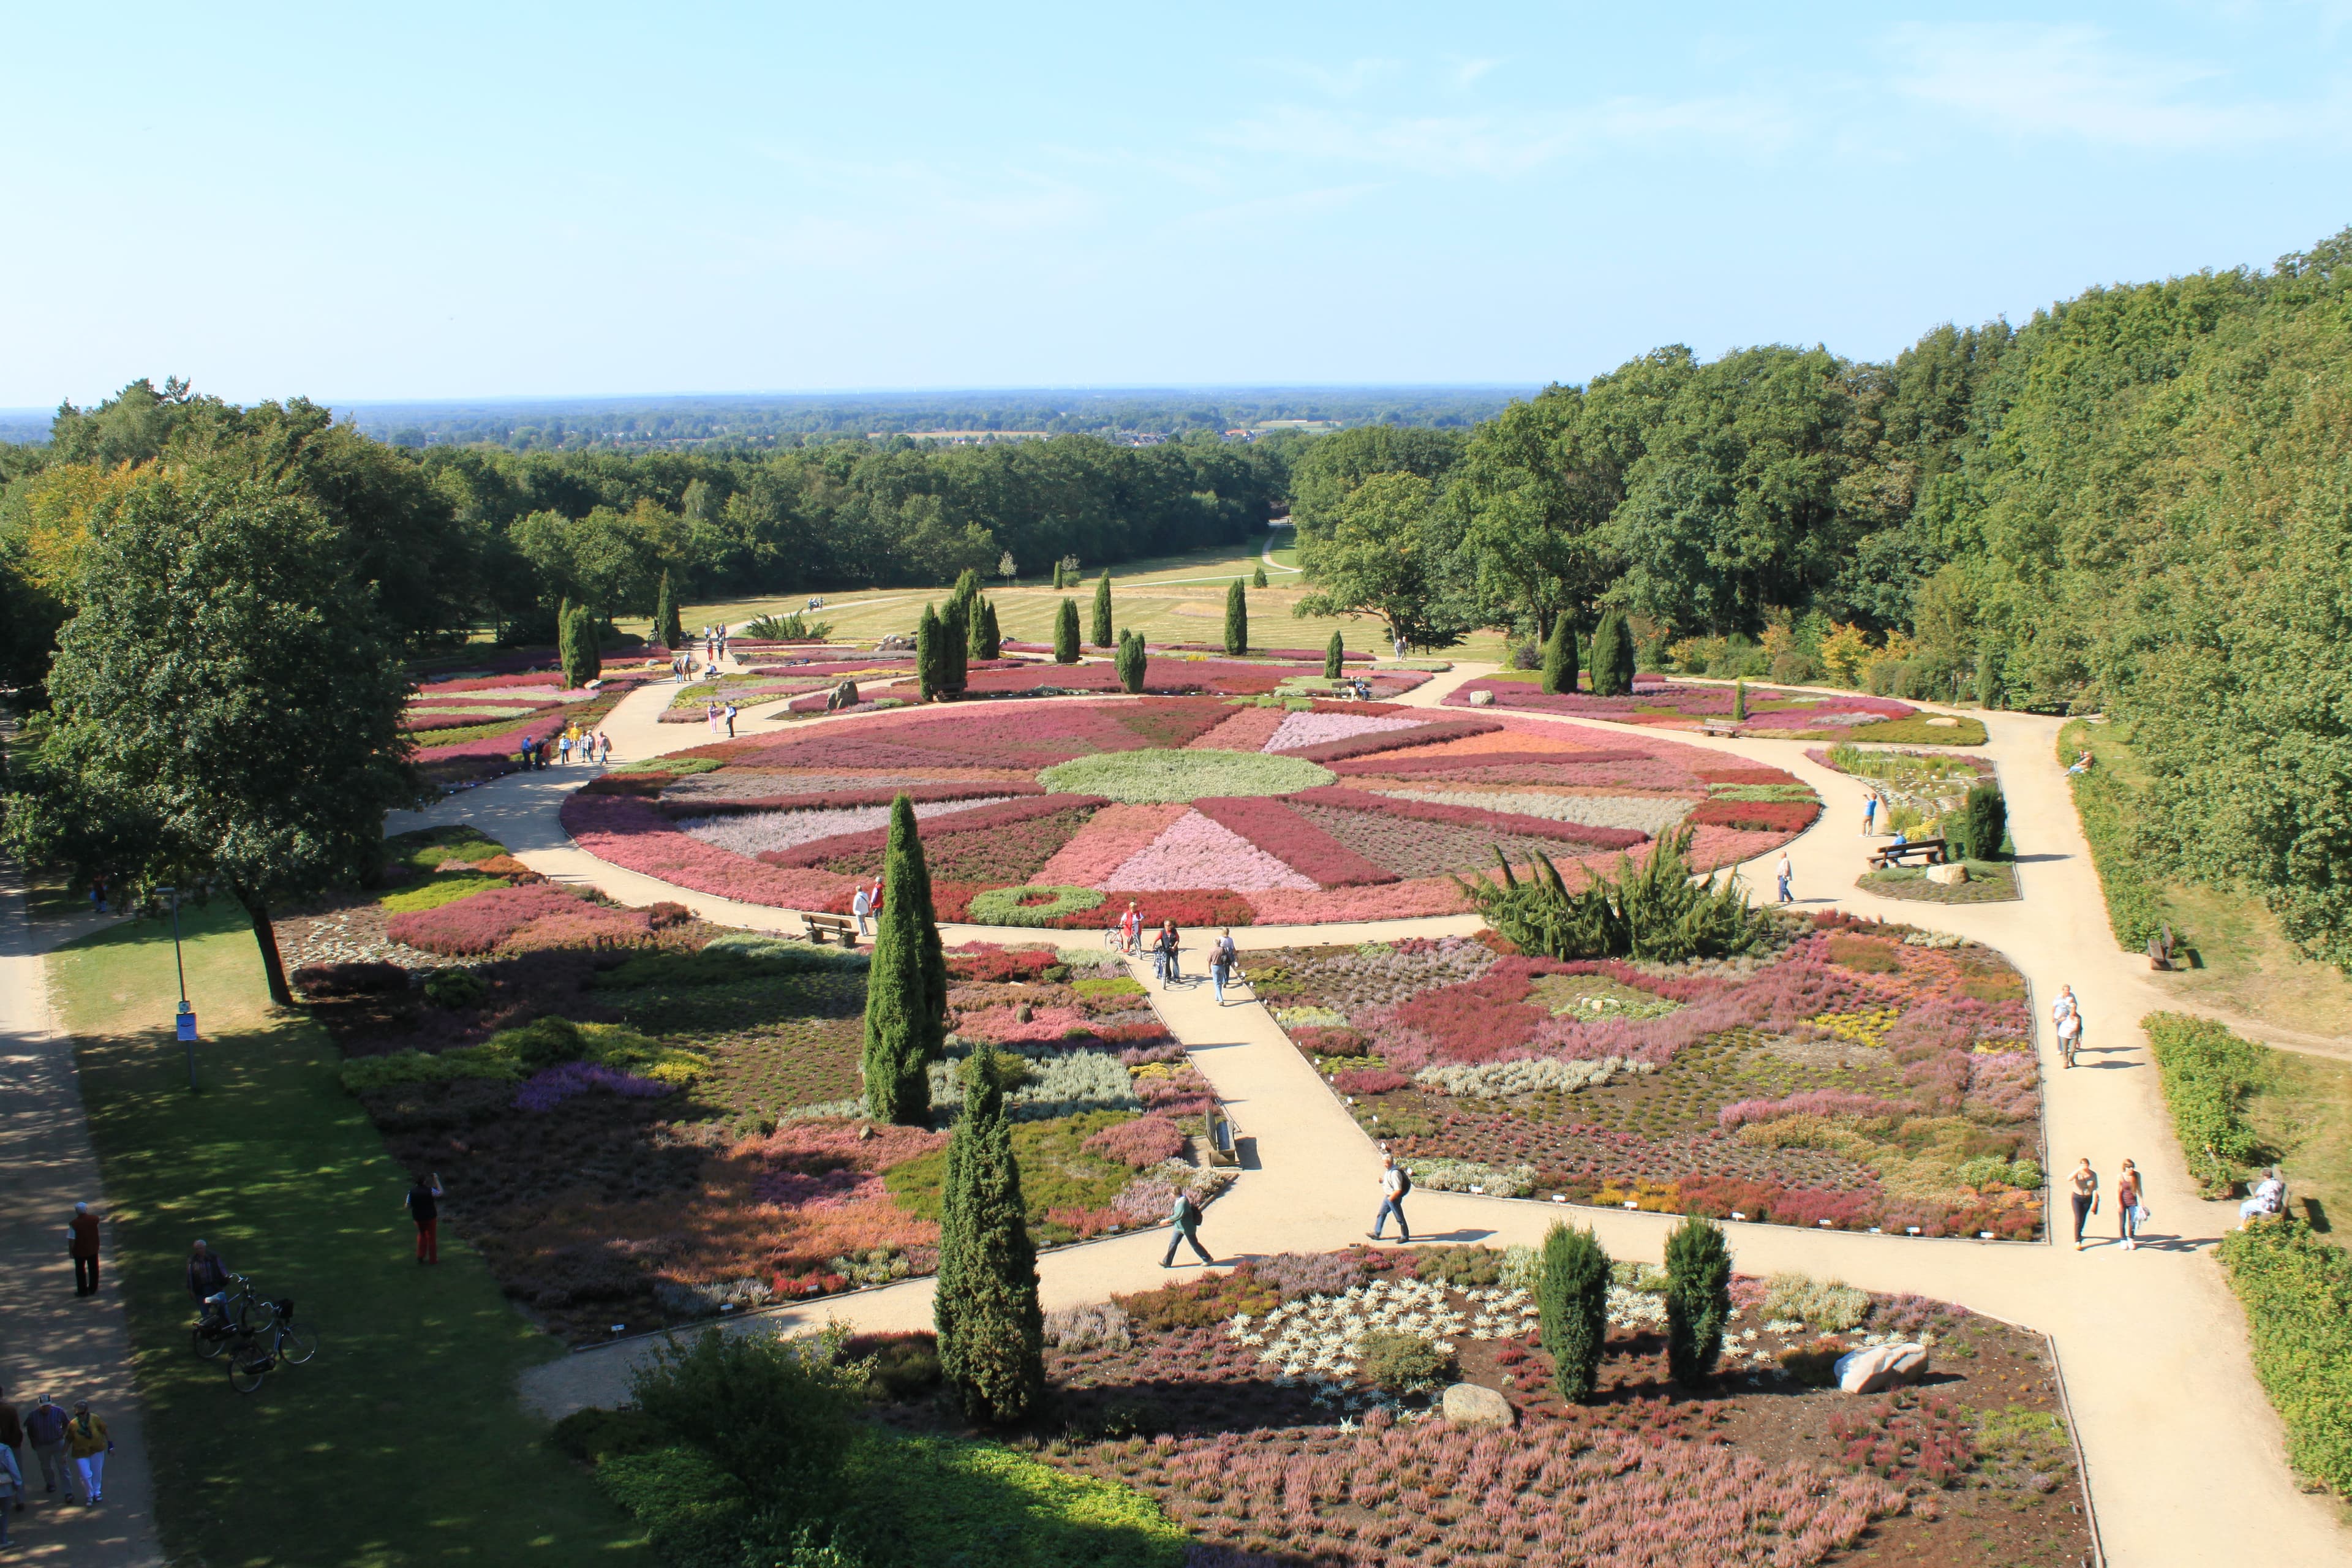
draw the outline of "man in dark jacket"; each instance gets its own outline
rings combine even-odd
[[[444,1193],[436,1173],[429,1178],[421,1175],[415,1178],[404,1202],[417,1229],[416,1256],[418,1264],[437,1264],[437,1200]]]
[[[223,1260],[211,1251],[205,1241],[199,1237],[194,1244],[186,1265],[185,1280],[189,1291],[198,1304],[200,1316],[204,1315],[206,1305],[226,1289],[229,1280],[229,1273]]]
[[[90,1213],[88,1203],[77,1203],[68,1226],[69,1252],[74,1264],[77,1297],[97,1294],[100,1279],[100,1224],[97,1216]]]

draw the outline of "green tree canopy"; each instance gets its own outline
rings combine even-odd
[[[1297,616],[1370,615],[1385,622],[1391,636],[1433,647],[1455,642],[1471,623],[1462,591],[1458,521],[1439,504],[1433,482],[1412,472],[1391,471],[1371,475],[1339,501],[1328,530],[1309,540],[1302,531],[1299,563],[1311,590],[1295,605]]]

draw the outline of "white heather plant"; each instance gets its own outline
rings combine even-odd
[[[1548,1092],[1572,1093],[1604,1083],[1618,1072],[1643,1074],[1655,1072],[1655,1064],[1612,1057],[1591,1060],[1537,1058],[1475,1064],[1438,1064],[1417,1072],[1414,1082],[1452,1095],[1497,1099]]]
[[[1441,1191],[1467,1192],[1475,1188],[1484,1195],[1512,1197],[1523,1195],[1533,1189],[1535,1172],[1533,1166],[1496,1167],[1457,1159],[1406,1160],[1404,1163],[1416,1185]]]
[[[997,1046],[998,1052],[1020,1056],[1026,1066],[1024,1079],[1004,1091],[1006,1115],[1013,1121],[1037,1121],[1106,1110],[1141,1111],[1143,1105],[1133,1090],[1131,1073],[1113,1049]],[[950,1036],[947,1059],[929,1064],[930,1102],[934,1107],[951,1108],[961,1104],[961,1090],[955,1074],[970,1047]]]
[[[1339,1027],[1346,1026],[1346,1016],[1331,1008],[1319,1006],[1300,1006],[1278,1009],[1275,1014],[1276,1021],[1286,1027]]]
[[[1843,1331],[1860,1326],[1873,1306],[1868,1293],[1836,1280],[1820,1281],[1801,1272],[1785,1272],[1770,1276],[1761,1310],[1767,1320],[1797,1320],[1827,1331]]]
[[[1465,1305],[1454,1306],[1450,1289],[1434,1281],[1376,1279],[1336,1295],[1309,1296],[1278,1306],[1261,1318],[1240,1312],[1227,1322],[1227,1337],[1255,1351],[1261,1363],[1276,1369],[1277,1386],[1304,1382],[1318,1386],[1318,1398],[1327,1400],[1347,1388],[1357,1371],[1360,1346],[1366,1334],[1380,1331],[1416,1335],[1430,1340],[1442,1353],[1453,1354],[1458,1339],[1498,1340],[1516,1337],[1537,1326],[1540,1318],[1527,1289],[1477,1289],[1459,1292]]]

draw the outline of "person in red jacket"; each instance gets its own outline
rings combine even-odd
[[[98,1293],[100,1276],[100,1221],[86,1203],[77,1202],[68,1227],[69,1253],[74,1263],[77,1297],[86,1297]]]

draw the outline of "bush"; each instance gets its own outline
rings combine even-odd
[[[1772,682],[1788,685],[1810,685],[1822,683],[1825,674],[1818,659],[1811,655],[1792,650],[1780,653],[1771,660],[1767,673]]]
[[[1574,1230],[1556,1221],[1546,1236],[1537,1279],[1536,1294],[1541,1319],[1541,1344],[1553,1360],[1555,1383],[1563,1399],[1577,1404],[1590,1398],[1595,1390],[1600,1361],[1606,1336],[1611,1261],[1591,1228]]]
[[[1071,665],[1080,662],[1078,614],[1075,601],[1066,597],[1061,601],[1056,616],[1053,640],[1054,658],[1057,664]]]
[[[1130,694],[1141,694],[1146,678],[1148,659],[1144,639],[1130,628],[1120,633],[1115,660],[1115,666],[1122,689]]]
[[[1454,1368],[1453,1356],[1422,1335],[1392,1331],[1372,1331],[1363,1335],[1357,1347],[1360,1368],[1383,1392],[1398,1394],[1426,1391],[1452,1379]]]
[[[1097,579],[1092,606],[1089,641],[1097,647],[1111,647],[1114,641],[1110,574],[1106,569]]]
[[[1807,1386],[1828,1387],[1836,1382],[1835,1363],[1851,1349],[1846,1342],[1832,1335],[1822,1335],[1804,1346],[1788,1346],[1778,1354],[1777,1361],[1781,1370],[1793,1380]]]
[[[632,1394],[639,1409],[660,1427],[699,1450],[757,1500],[805,1514],[829,1494],[852,1434],[852,1410],[863,1394],[862,1379],[837,1361],[842,1337],[834,1331],[795,1340],[710,1329],[682,1344],[673,1336],[632,1377]]]
[[[1953,814],[1944,824],[1944,834],[1957,858],[1988,861],[1999,860],[2006,832],[2005,803],[1998,785],[1986,782],[1972,786],[1958,811]]]
[[[2136,793],[2103,762],[2070,781],[2079,819],[2090,847],[2116,942],[2126,951],[2143,950],[2166,924],[2157,880],[2158,869],[2141,852],[2134,825],[2144,818]],[[2061,737],[2077,736],[2081,731],[2070,725]]]
[[[1586,888],[1571,894],[1549,858],[1538,854],[1535,879],[1522,884],[1499,853],[1501,881],[1454,879],[1486,921],[1522,952],[1567,960],[1630,956],[1646,962],[1676,962],[1694,957],[1727,957],[1752,948],[1768,918],[1749,906],[1745,889],[1737,881],[1694,878],[1687,858],[1694,830],[1685,826],[1664,835],[1639,866],[1621,854],[1613,878],[1596,869]]]
[[[1552,633],[1542,646],[1539,689],[1546,693],[1575,692],[1578,686],[1578,650],[1570,617],[1563,613],[1556,618]]]
[[[1719,1357],[1724,1330],[1730,1317],[1729,1282],[1732,1264],[1722,1229],[1711,1221],[1695,1216],[1687,1219],[1670,1235],[1665,1251],[1669,1371],[1675,1382],[1691,1385],[1711,1375]]]
[[[1598,696],[1629,696],[1636,664],[1631,630],[1622,612],[1612,610],[1603,616],[1593,635],[1590,657],[1592,692]]]
[[[410,984],[407,969],[391,963],[354,961],[302,966],[289,976],[295,986],[313,997],[339,997],[404,992]]]
[[[1801,1272],[1785,1272],[1770,1277],[1761,1308],[1765,1320],[1796,1320],[1823,1331],[1843,1331],[1858,1327],[1870,1313],[1872,1303],[1868,1293],[1833,1279],[1824,1283]]]
[[[1085,1139],[1082,1147],[1135,1169],[1143,1169],[1178,1156],[1184,1149],[1186,1139],[1173,1122],[1160,1116],[1145,1116],[1113,1125]]]
[[[1106,896],[1096,889],[1075,887],[1019,886],[986,890],[972,896],[967,909],[967,919],[977,924],[1046,927],[1055,921],[1100,908]]]
[[[942,1377],[935,1334],[925,1330],[853,1336],[844,1343],[841,1357],[845,1363],[866,1365],[866,1397],[873,1402],[901,1402],[918,1397],[939,1386]]]
[[[2159,1069],[2164,1096],[2189,1172],[2210,1193],[2225,1194],[2258,1150],[2257,1135],[2243,1115],[2244,1100],[2269,1077],[2270,1066],[2266,1047],[2242,1040],[2219,1023],[2179,1014],[2158,1013],[2142,1020]]]
[[[547,1438],[549,1445],[577,1461],[594,1463],[617,1455],[648,1452],[665,1446],[672,1439],[660,1425],[634,1405],[614,1409],[589,1405],[556,1421]]]
[[[1223,636],[1224,651],[1230,656],[1239,657],[1248,651],[1248,630],[1246,600],[1243,583],[1237,577],[1229,587],[1225,608]]]
[[[2282,1219],[2224,1233],[2218,1254],[2247,1313],[2257,1375],[2286,1427],[2288,1456],[2299,1471],[2345,1495],[2352,1495],[2352,1254],[2320,1241],[2303,1220]]]

